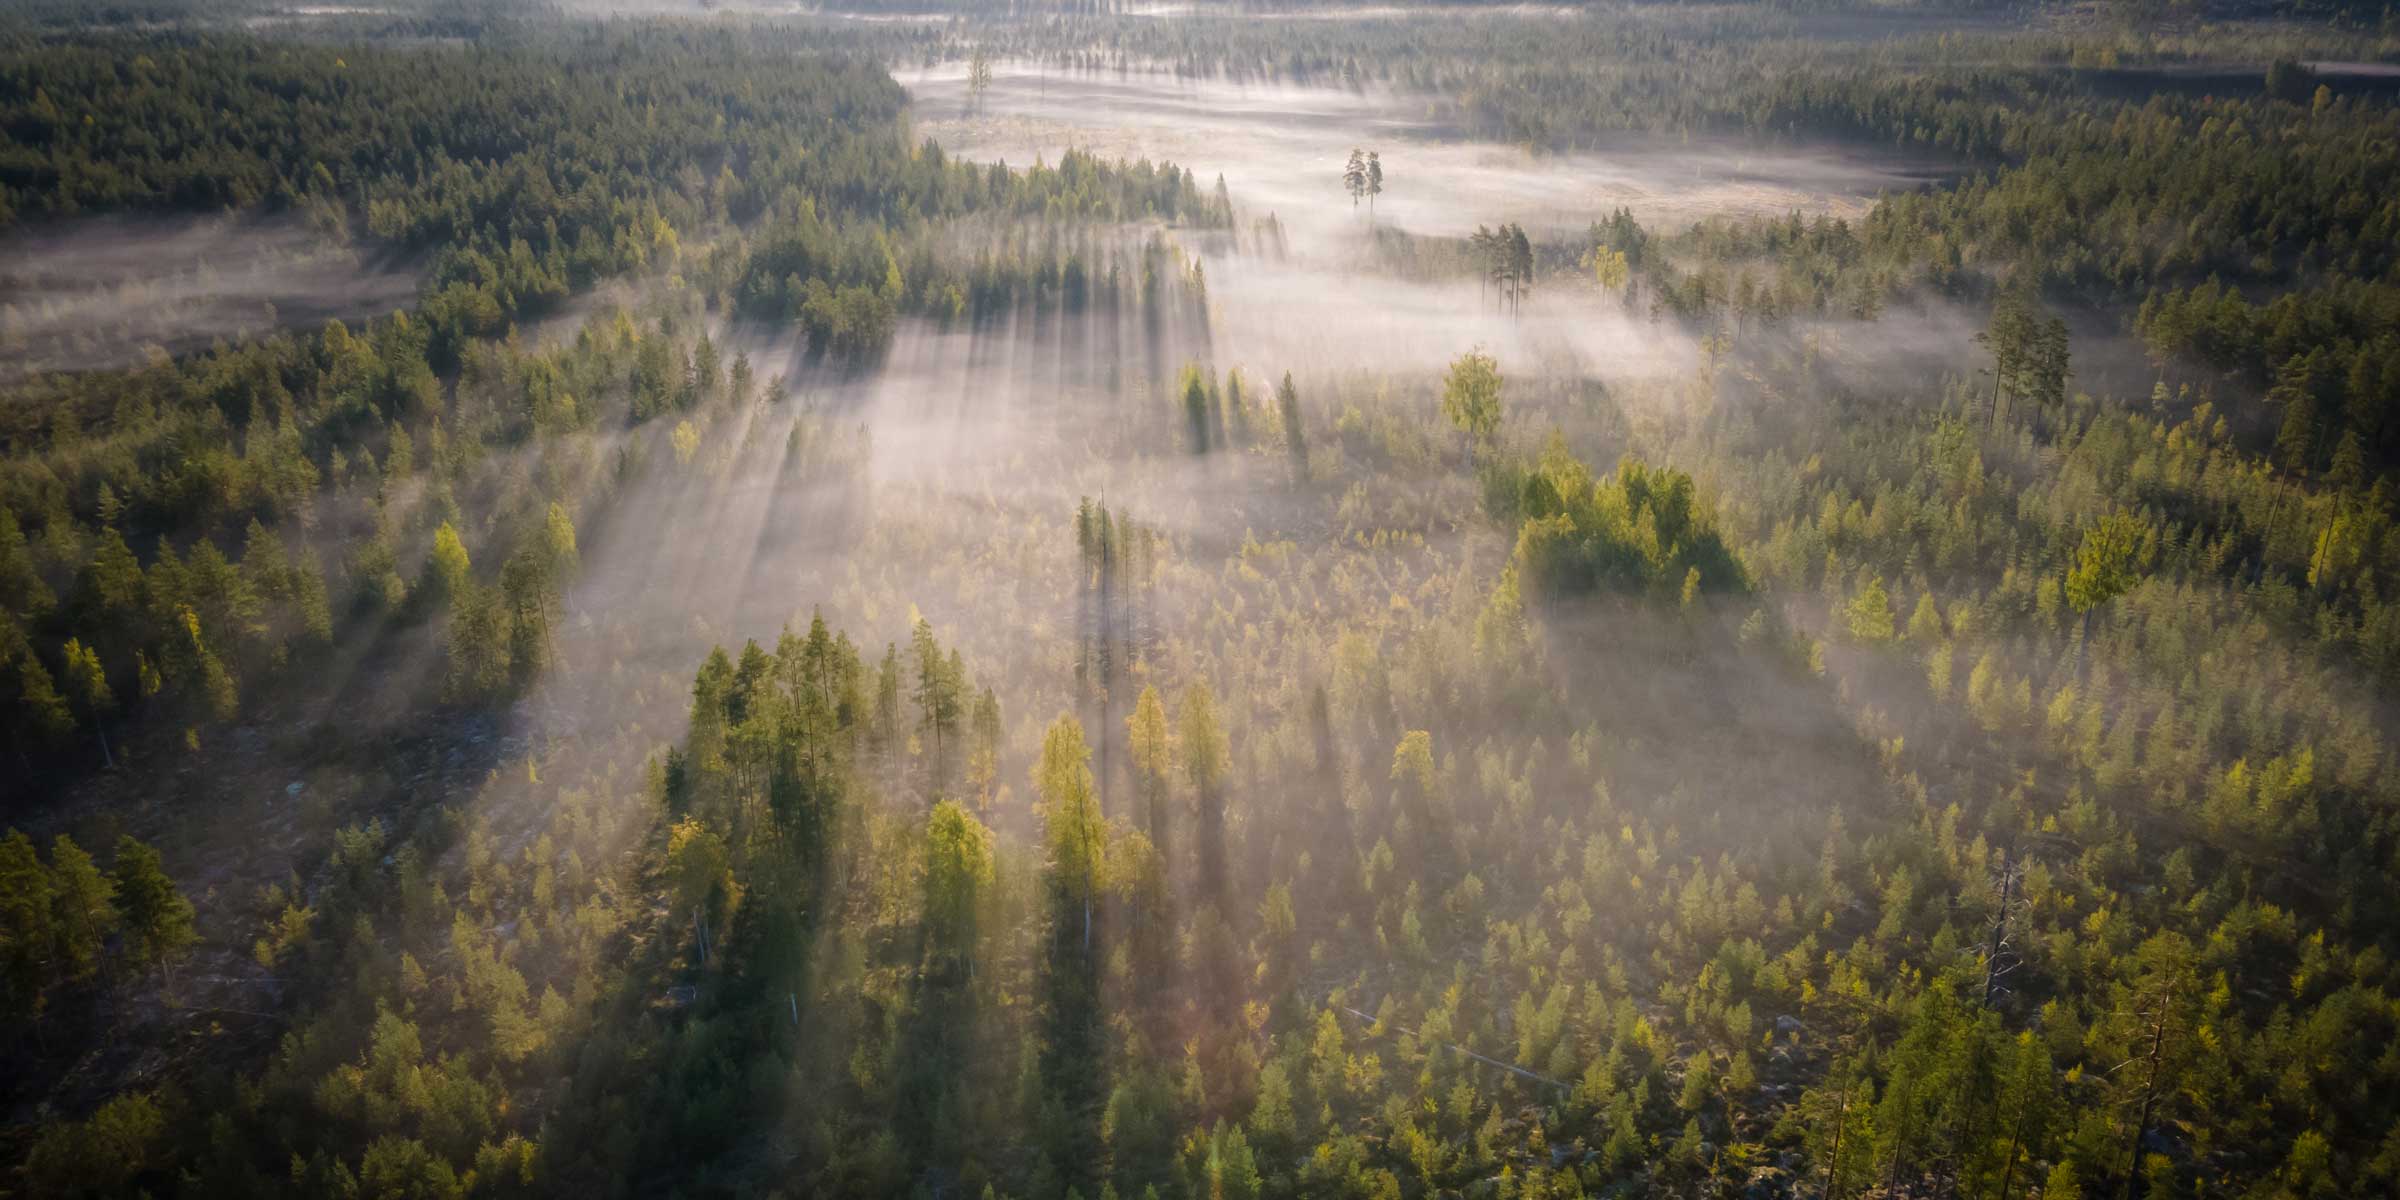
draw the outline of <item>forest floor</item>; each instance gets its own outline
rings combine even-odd
[[[280,886],[304,907],[315,902],[329,881],[332,832],[373,822],[397,831],[468,800],[491,772],[525,748],[514,716],[395,704],[371,718],[340,718],[342,693],[403,693],[410,667],[381,663],[350,672],[339,688],[288,682],[281,697],[259,700],[243,723],[213,731],[194,748],[181,730],[155,724],[112,748],[116,766],[59,782],[40,807],[13,814],[10,820],[43,847],[58,834],[72,837],[105,868],[121,835],[155,846],[195,909],[197,941],[169,974],[152,971],[137,979],[101,979],[67,1004],[53,1003],[10,1058],[19,1067],[0,1088],[1,1138],[15,1143],[54,1113],[81,1114],[111,1095],[197,1073],[240,1070],[261,1063],[286,1027],[285,981],[255,957],[252,947],[279,913],[265,908],[265,891]],[[0,1152],[22,1157],[24,1146],[6,1144]]]

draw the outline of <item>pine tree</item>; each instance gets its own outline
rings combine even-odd
[[[754,386],[754,373],[747,351],[738,351],[728,375],[727,389],[730,400],[737,408],[747,406],[751,399]]]
[[[979,812],[988,810],[993,798],[999,771],[999,759],[1003,734],[1000,707],[992,687],[986,686],[977,699],[970,722],[972,739],[967,766],[968,785],[975,797]]]
[[[1521,225],[1512,223],[1502,228],[1506,238],[1507,274],[1513,283],[1512,294],[1516,309],[1521,312],[1523,299],[1530,292],[1533,281],[1535,262],[1529,239]]]
[[[511,678],[513,624],[510,600],[500,588],[483,587],[469,580],[450,595],[451,613],[444,632],[448,659],[445,680],[445,696],[456,703],[477,704],[500,696]]]
[[[987,48],[979,43],[972,53],[969,66],[968,83],[971,104],[979,104],[993,79],[993,69]]]
[[[1205,681],[1196,680],[1187,687],[1179,706],[1179,749],[1193,797],[1199,876],[1204,896],[1223,911],[1229,898],[1223,783],[1228,768],[1226,743],[1216,715],[1213,696]]]
[[[1292,464],[1295,480],[1300,482],[1306,478],[1308,457],[1298,395],[1291,376],[1287,370],[1276,390],[1276,400],[1284,436],[1287,453]]]
[[[948,783],[947,753],[963,709],[965,681],[957,676],[964,671],[955,654],[945,658],[929,622],[920,617],[912,628],[912,654],[915,661],[916,683],[913,697],[920,713],[920,725],[929,740],[929,797],[940,798]]]
[[[2166,1120],[2179,1091],[2176,1085],[2190,1056],[2197,1015],[2197,964],[2192,946],[2181,934],[2169,932],[2148,937],[2130,958],[2130,978],[2120,985],[2118,1003],[2111,1017],[2109,1033],[2126,1052],[2125,1065],[2115,1073],[2116,1084],[2133,1120],[2124,1133],[2126,1145],[2122,1165],[2128,1200],[2137,1195],[2144,1170],[2141,1144],[2152,1128]]]
[[[936,804],[927,824],[924,883],[924,906],[929,952],[955,964],[963,963],[972,955],[978,908],[995,875],[990,831],[954,801],[942,800]]]
[[[434,602],[455,601],[466,589],[471,580],[471,562],[458,531],[445,520],[436,530],[432,550],[428,561],[425,590]]]
[[[31,649],[21,644],[10,660],[0,660],[0,682],[13,675],[16,688],[15,708],[20,715],[10,721],[12,741],[29,731],[41,742],[53,742],[64,738],[73,730],[74,718],[68,702],[60,693],[49,671]],[[0,637],[14,633],[6,627],[7,614],[0,611]]]
[[[89,978],[98,969],[100,950],[117,923],[114,886],[88,855],[64,833],[53,839],[50,868],[54,944],[51,959],[56,977],[71,982]]]
[[[1042,1140],[1046,1154],[1073,1180],[1094,1183],[1105,1150],[1100,1133],[1100,1104],[1107,1091],[1105,1076],[1105,1031],[1099,991],[1100,948],[1097,943],[1098,894],[1106,834],[1087,744],[1075,717],[1062,713],[1049,727],[1032,774],[1045,827],[1048,930],[1042,970],[1044,1035],[1040,1067],[1046,1093]]]
[[[143,607],[144,579],[141,566],[114,526],[104,528],[98,537],[93,558],[86,571],[85,588],[103,616],[120,628],[134,620]]]
[[[2037,328],[2036,304],[2030,288],[2021,276],[2001,291],[1987,329],[1976,335],[1976,340],[1993,355],[1992,388],[1987,409],[1987,425],[1996,428],[2004,411],[2003,398],[2024,378]]]
[[[1148,840],[1162,857],[1170,854],[1169,776],[1172,769],[1170,735],[1163,701],[1155,686],[1144,686],[1127,721],[1129,749],[1133,767],[1140,814]]]
[[[1080,927],[1078,939],[1086,955],[1090,951],[1102,852],[1105,836],[1096,783],[1090,767],[1090,751],[1079,722],[1063,713],[1046,732],[1040,757],[1031,775],[1041,804],[1045,824],[1052,889],[1073,911],[1066,923]]]
[[[2007,1072],[2005,1110],[2002,1116],[2005,1143],[2001,1153],[2000,1177],[1995,1195],[2014,1196],[2014,1185],[2021,1171],[2031,1171],[2030,1159],[2038,1157],[2048,1138],[2048,1128],[2056,1095],[2052,1059],[2045,1044],[2030,1032],[2019,1034],[2012,1047]]]
[[[114,764],[103,725],[104,717],[115,706],[105,673],[95,652],[71,637],[64,648],[67,694],[93,729],[103,753],[105,765],[113,769]]]
[[[156,964],[164,968],[196,939],[193,905],[183,897],[163,869],[157,851],[126,834],[116,844],[113,878],[116,900],[132,961],[138,968]]]
[[[554,586],[561,586],[579,570],[580,562],[576,531],[569,514],[563,505],[553,502],[548,508],[545,518],[543,544],[547,567]]]
[[[2077,648],[2077,679],[2082,680],[2096,611],[2130,589],[2139,581],[2138,572],[2149,551],[2146,527],[2132,515],[2118,512],[2102,519],[2086,532],[2064,582],[2064,596],[2070,608],[2082,616]]]
[[[1181,393],[1191,452],[1197,455],[1207,455],[1214,444],[1215,423],[1212,417],[1213,401],[1205,377],[1196,366],[1187,365],[1183,371]]]
[[[871,738],[882,761],[887,783],[897,778],[906,749],[906,739],[901,728],[902,672],[896,643],[889,643],[877,669],[873,707]]]
[[[56,602],[55,596],[37,570],[28,544],[14,512],[9,506],[0,505],[0,607],[14,613],[38,616],[52,608]]]
[[[50,874],[39,860],[34,844],[22,833],[12,828],[0,842],[0,1003],[8,1014],[22,1018],[38,1015],[56,938],[53,888]]]
[[[1889,597],[1880,574],[1869,578],[1845,607],[1846,626],[1852,638],[1867,645],[1883,645],[1894,637],[1894,623]]]
[[[1253,438],[1250,422],[1250,403],[1245,396],[1240,369],[1236,368],[1227,372],[1224,391],[1225,431],[1226,445],[1240,450],[1250,446]]]

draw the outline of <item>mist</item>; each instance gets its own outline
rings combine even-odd
[[[332,320],[356,321],[388,315],[413,300],[422,278],[419,269],[382,254],[367,253],[312,232],[296,219],[215,218],[192,220],[92,217],[15,231],[0,241],[0,373],[93,369],[138,362],[149,346],[177,355],[204,348],[215,340],[266,334],[284,328],[312,329]]]
[[[196,170],[338,178],[292,215],[116,213],[17,229],[0,242],[0,692],[13,768],[0,878],[43,901],[5,907],[6,1137],[32,1194],[1320,1196],[1976,1194],[2375,1194],[2392,1105],[2368,1066],[2393,1021],[2389,682],[2400,677],[2392,425],[2373,409],[2400,364],[2377,326],[2380,215],[2354,185],[2392,175],[2391,119],[2350,71],[2319,92],[2293,52],[2256,99],[2251,41],[2215,29],[2091,33],[2087,12],[1991,17],[1356,3],[1251,14],[1217,2],[833,12],[796,0],[278,1],[263,19],[19,46],[12,121],[167,203]],[[148,109],[237,123],[260,145],[130,154],[94,120],[114,84]],[[2152,362],[2129,309],[2233,262],[2239,302],[2145,306],[2144,336],[2210,363]],[[320,96],[373,103],[395,145],[316,144]],[[2128,75],[2186,69],[2248,92],[2111,100]],[[2251,343],[2307,353],[2266,404]],[[83,211],[40,180],[7,211]],[[338,232],[414,229],[411,258]],[[1358,153],[1378,155],[1379,193],[1344,179]],[[2195,1071],[2200,1030],[2241,1052]],[[1534,130],[1553,154],[1467,131]]]
[[[1188,363],[1219,379],[1239,371],[1252,406],[1288,371],[1301,390],[1307,425],[1322,440],[1344,406],[1381,407],[1411,423],[1433,412],[1432,381],[1463,352],[1492,352],[1524,389],[1523,439],[1556,417],[1533,399],[1562,385],[1597,384],[1639,404],[1678,394],[1702,361],[1696,337],[1570,275],[1506,310],[1470,277],[1394,267],[1383,240],[1455,237],[1481,224],[1514,219],[1563,235],[1618,204],[1651,214],[1852,210],[1907,175],[1837,157],[1629,145],[1624,156],[1541,157],[1450,137],[1439,121],[1388,95],[1319,88],[1192,83],[1163,76],[1056,76],[1012,65],[969,107],[963,68],[911,77],[919,129],[959,156],[1023,166],[1071,148],[1178,162],[1210,184],[1221,172],[1238,211],[1235,232],[1163,230],[1204,274],[1206,309],[1154,329],[1113,315],[1020,311],[963,328],[907,319],[878,363],[861,373],[813,363],[797,338],[745,323],[717,324],[718,343],[782,385],[774,400],[709,427],[691,464],[674,467],[654,453],[639,483],[587,537],[584,576],[569,598],[570,662],[671,672],[719,642],[766,641],[818,613],[869,641],[904,639],[912,610],[1018,689],[1035,715],[1075,703],[1065,615],[1044,605],[1071,567],[1071,516],[1087,498],[1161,531],[1196,566],[1240,551],[1246,539],[1384,529],[1424,539],[1440,561],[1497,564],[1506,544],[1457,524],[1474,502],[1458,476],[1394,477],[1366,508],[1334,513],[1332,498],[1295,485],[1265,427],[1229,454],[1193,455],[1185,442],[1175,377]],[[1381,147],[1394,181],[1371,220],[1339,193],[1339,157],[1360,142]],[[594,682],[569,668],[527,711],[562,728],[605,727]],[[1944,321],[1927,361],[1953,352],[1971,332]],[[1207,612],[1169,599],[1159,618],[1169,629]],[[1381,620],[1371,605],[1347,615],[1363,627]],[[565,336],[571,321],[557,317],[540,336]]]
[[[1220,174],[1251,216],[1272,214],[1290,229],[1331,240],[1364,234],[1369,214],[1341,191],[1342,164],[1353,147],[1380,151],[1389,182],[1372,209],[1373,222],[1409,233],[1457,238],[1486,223],[1516,222],[1537,233],[1572,232],[1622,206],[1649,226],[1673,232],[1706,217],[1829,213],[1856,217],[1882,192],[1912,187],[1943,176],[1938,162],[1822,146],[1768,146],[1624,134],[1603,151],[1545,155],[1465,137],[1443,117],[1441,100],[1386,91],[1191,79],[1163,73],[1064,72],[1021,63],[994,64],[991,83],[980,97],[970,94],[962,64],[899,74],[912,93],[919,129],[956,155],[1023,164],[1075,147],[1114,157],[1172,160],[1211,180]]]

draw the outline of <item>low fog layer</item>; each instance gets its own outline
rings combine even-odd
[[[1378,150],[1387,174],[1386,191],[1375,201],[1374,220],[1414,234],[1456,236],[1484,224],[1515,221],[1537,232],[1580,228],[1617,207],[1628,207],[1646,224],[1671,231],[1710,216],[1802,212],[1863,213],[1875,195],[1935,177],[1932,163],[1909,164],[1832,149],[1772,149],[1625,134],[1608,152],[1535,156],[1518,147],[1456,138],[1425,99],[1381,91],[1191,80],[1158,73],[1064,73],[1013,62],[994,66],[992,82],[979,98],[970,94],[965,66],[953,63],[906,77],[920,129],[956,155],[1023,165],[1079,147],[1109,157],[1167,159],[1195,170],[1205,184],[1221,173],[1235,197],[1253,217],[1273,212],[1288,228],[1338,230],[1365,225],[1340,184],[1344,162],[1351,147]]]
[[[1614,383],[1658,377],[1689,368],[1696,362],[1696,343],[1680,329],[1638,316],[1613,299],[1577,282],[1565,283],[1555,293],[1538,291],[1515,312],[1505,312],[1470,279],[1431,283],[1252,256],[1209,257],[1214,360],[1253,371],[1408,373],[1435,376],[1467,349],[1481,347],[1515,370]]]
[[[1803,202],[1849,205],[1892,178],[1855,172],[1835,161],[1787,154],[1786,173],[1825,185],[1809,194],[1730,182],[1761,162],[1710,164],[1710,155],[1661,147],[1625,156],[1534,157],[1507,147],[1442,138],[1439,121],[1392,94],[1300,86],[1199,83],[1158,74],[1049,74],[1021,65],[999,70],[982,98],[970,98],[961,69],[930,70],[912,84],[921,130],[961,157],[1026,166],[1076,147],[1105,156],[1172,161],[1195,172],[1206,188],[1221,174],[1239,212],[1240,236],[1192,239],[1207,274],[1211,320],[1198,360],[1271,379],[1284,372],[1433,373],[1477,345],[1521,367],[1612,382],[1656,376],[1692,365],[1694,342],[1571,280],[1540,289],[1509,313],[1465,275],[1434,282],[1398,278],[1378,263],[1377,234],[1461,235],[1481,224],[1519,220],[1552,231],[1578,230],[1609,207],[1643,195],[1645,209],[1697,216],[1736,204],[1736,191],[1768,212]],[[1379,149],[1391,181],[1371,215],[1341,191],[1341,162],[1354,144]],[[1258,222],[1271,215],[1280,233],[1261,236]]]
[[[1221,552],[1252,527],[1269,531],[1312,507],[1288,490],[1288,468],[1273,454],[1191,455],[1183,447],[1178,402],[1165,385],[1142,385],[1136,363],[1152,353],[1099,314],[1073,319],[999,321],[978,330],[904,321],[885,366],[860,376],[805,363],[793,342],[734,331],[723,344],[748,355],[763,379],[783,375],[783,395],[706,427],[688,464],[657,456],[607,518],[582,532],[583,575],[568,596],[561,671],[543,681],[528,707],[540,730],[554,735],[604,727],[623,715],[617,698],[582,671],[685,674],[713,643],[772,638],[789,623],[804,627],[813,610],[871,643],[907,638],[907,611],[917,606],[1009,690],[1027,720],[1073,703],[1071,612],[1053,603],[1073,570],[1072,516],[1083,497],[1101,498],[1163,532]],[[1202,350],[1192,329],[1165,329],[1157,354],[1179,360]]]
[[[1135,3],[1117,9],[1118,15],[1159,19],[1198,16],[1237,17],[1244,20],[1283,21],[1347,21],[1421,19],[1455,19],[1463,16],[1486,17],[1494,16],[1572,18],[1582,11],[1572,6],[1525,4],[1508,5],[1442,4],[1391,5],[1387,4],[1331,5],[1294,9],[1257,10],[1238,2],[1169,2]]]
[[[19,232],[0,241],[0,374],[119,366],[138,360],[148,345],[178,353],[203,348],[209,343],[288,326],[312,328],[330,320],[356,321],[387,314],[409,303],[420,285],[417,271],[369,259],[350,247],[327,241],[294,222],[221,219],[162,221],[112,217],[77,220]]]

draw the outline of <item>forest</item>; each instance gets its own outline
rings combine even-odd
[[[2400,1197],[2400,126],[2400,21],[2348,4],[1510,6],[594,0],[139,0],[91,6],[25,0],[0,25],[0,1197],[698,1197],[2025,1200]]]

